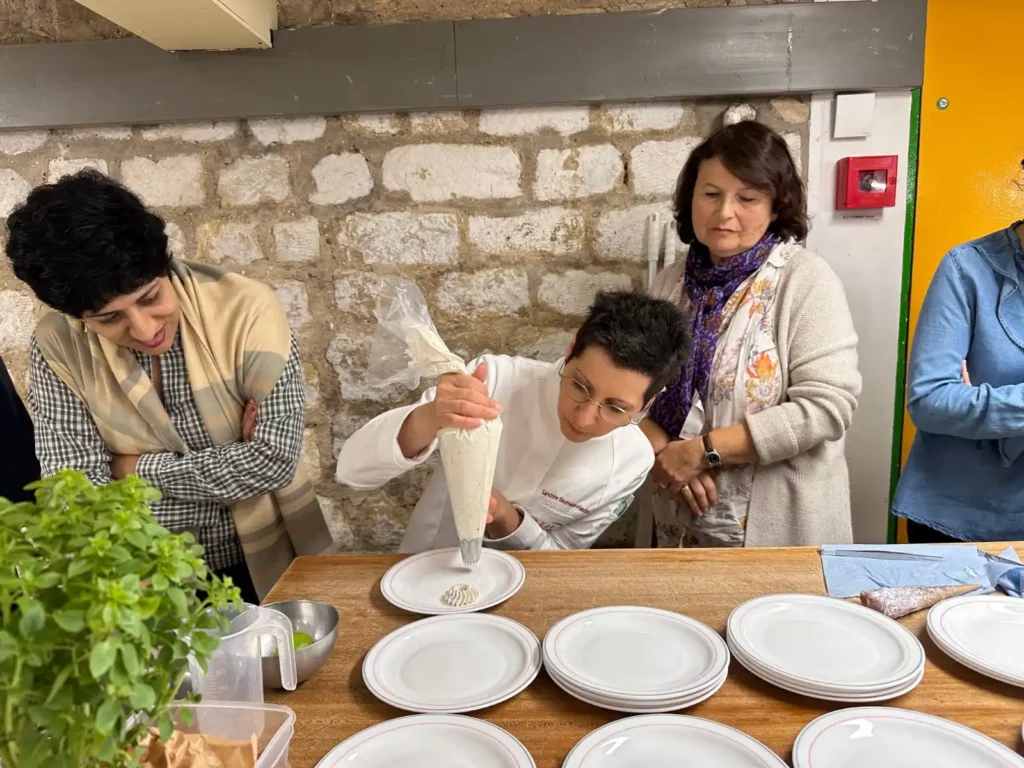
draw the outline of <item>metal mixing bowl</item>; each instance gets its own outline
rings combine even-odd
[[[289,618],[294,632],[304,632],[313,638],[314,642],[305,648],[295,651],[296,661],[297,683],[301,684],[320,669],[330,656],[336,643],[339,615],[334,607],[324,603],[305,600],[294,600],[268,604],[263,607],[279,611]],[[275,643],[265,636],[261,645],[263,683],[265,689],[282,689],[279,657],[272,654]]]

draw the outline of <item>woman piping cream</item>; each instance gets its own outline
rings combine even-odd
[[[784,139],[770,129],[753,121],[721,128],[692,153],[679,178],[674,203],[678,235],[689,247],[687,257],[663,270],[652,286],[652,294],[689,306],[693,324],[694,350],[680,378],[659,397],[643,427],[658,457],[651,477],[657,492],[650,505],[658,546],[779,546],[850,542],[852,533],[844,435],[850,425],[861,387],[856,354],[857,339],[842,286],[825,261],[794,243],[805,238],[808,228],[804,190]]]

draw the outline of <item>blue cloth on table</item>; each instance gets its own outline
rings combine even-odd
[[[1024,566],[1013,548],[1009,547],[998,556],[990,555],[969,544],[936,545],[830,545],[821,547],[822,567],[829,596],[842,598],[856,596],[862,592],[886,587],[979,585],[978,593],[991,592],[998,588],[1015,597],[1024,596]],[[930,559],[914,559],[917,554]],[[861,551],[866,556],[856,556]]]
[[[1001,589],[1008,595],[1015,597],[1024,597],[1024,567],[1016,567],[1006,571],[997,579],[997,586]]]

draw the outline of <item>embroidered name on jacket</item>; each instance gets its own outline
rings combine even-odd
[[[591,510],[551,492],[543,489],[542,488],[541,495],[546,498],[557,502],[562,505],[576,510],[580,512],[584,515],[591,515]]]

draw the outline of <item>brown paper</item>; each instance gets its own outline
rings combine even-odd
[[[142,759],[142,768],[254,768],[258,755],[257,736],[253,735],[249,742],[224,739],[213,735],[203,734],[188,734],[175,730],[166,743],[161,743],[158,732],[154,729],[150,734],[147,747],[147,752]]]

